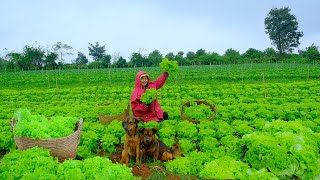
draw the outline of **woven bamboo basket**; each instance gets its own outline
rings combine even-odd
[[[116,115],[112,116],[110,115],[98,114],[99,119],[100,123],[105,124],[110,124],[113,120],[117,120],[122,122],[124,118],[125,119],[128,115],[129,117],[130,105],[129,103],[127,106],[127,107],[123,113]],[[100,105],[98,104],[95,106],[107,106],[111,104],[109,103],[107,103],[105,104]]]
[[[79,120],[76,125],[75,132],[65,137],[60,138],[46,139],[34,139],[27,137],[18,137],[14,136],[14,140],[18,148],[18,149],[23,150],[37,146],[45,148],[50,150],[50,154],[53,156],[58,158],[59,162],[62,162],[67,159],[75,159],[77,152],[77,148],[80,141],[81,134],[82,130],[83,118],[79,119]],[[11,124],[12,132],[14,132],[14,129],[16,122],[14,118],[11,120]]]
[[[183,110],[186,107],[190,107],[190,103],[192,102],[188,101],[185,103],[180,107],[180,111],[182,120],[187,120],[195,124],[200,123],[200,121],[198,120],[193,119],[185,116]],[[210,108],[212,112],[212,116],[209,117],[208,120],[213,120],[216,114],[216,106],[211,104],[208,102],[200,100],[194,100],[193,103],[194,101],[197,105],[204,104],[210,107]]]

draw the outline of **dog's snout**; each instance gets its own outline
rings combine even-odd
[[[150,142],[151,141],[151,137],[150,136],[146,136],[146,138],[145,136],[146,142]]]
[[[128,130],[128,124],[126,122],[123,126],[126,131]]]

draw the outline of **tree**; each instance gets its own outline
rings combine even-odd
[[[45,54],[44,50],[39,46],[40,47],[35,47],[26,45],[24,48],[23,54],[23,58],[22,58],[24,67],[23,69],[31,68],[32,66],[36,68],[42,68],[44,64]]]
[[[6,67],[8,62],[4,59],[0,57],[0,69],[5,69],[5,67]]]
[[[315,45],[314,44],[310,45],[310,46],[306,48],[306,50],[301,52],[302,56],[308,58],[309,60],[313,60],[318,61],[320,60],[320,54],[318,49],[320,49]]]
[[[14,68],[19,67],[23,64],[20,62],[24,61],[21,59],[23,59],[23,55],[20,53],[15,52],[11,52],[7,54],[6,57],[9,61],[8,60],[9,64],[9,69],[13,69]]]
[[[207,54],[205,50],[201,48],[202,49],[197,50],[196,53],[196,57],[199,57]]]
[[[242,54],[243,57],[252,59],[256,58],[260,58],[263,57],[264,53],[258,50],[253,48],[249,48],[246,52]]]
[[[94,45],[90,43],[89,44],[89,48],[88,46],[89,52],[89,56],[90,54],[95,61],[101,58],[105,55],[105,45],[101,46],[100,46],[98,42],[96,42],[95,45]]]
[[[184,56],[184,52],[183,51],[179,51],[175,57],[175,59],[178,63],[180,65],[184,65],[188,64],[186,60],[183,56]]]
[[[58,60],[59,59],[58,65],[59,64],[64,64],[64,56],[67,55],[71,55],[74,53],[70,52],[73,48],[70,46],[66,44],[63,44],[62,42],[58,42],[54,44],[53,47],[54,52],[58,54],[59,56]]]
[[[225,58],[227,62],[234,62],[235,64],[235,61],[240,59],[240,55],[239,51],[237,51],[231,48],[230,48],[228,49],[227,49],[224,55]]]
[[[148,59],[150,63],[149,65],[152,66],[158,66],[160,62],[161,62],[163,57],[159,50],[155,50],[153,51],[148,55]]]
[[[196,57],[196,55],[193,51],[189,51],[188,53],[187,51],[186,57],[187,59],[192,60]]]
[[[48,52],[48,53],[45,57],[45,61],[44,59],[45,65],[44,65],[45,67],[51,69],[49,68],[54,69],[56,66],[57,68],[57,65],[56,60],[57,60],[59,55],[57,53],[53,52]]]
[[[121,68],[126,67],[126,60],[121,56],[120,56],[117,61],[112,65],[117,68]]]
[[[111,55],[106,54],[105,53],[102,57],[96,60],[97,61],[100,63],[101,63],[102,67],[105,68],[109,67],[111,63]]]
[[[173,52],[169,52],[166,56],[165,54],[165,58],[169,59],[170,60],[174,60],[175,56]]]
[[[263,51],[265,56],[270,57],[276,57],[277,53],[277,51],[272,48],[268,48]]]
[[[83,65],[88,63],[88,59],[87,58],[82,52],[78,52],[78,55],[75,61],[76,64],[79,65]]]
[[[298,23],[296,18],[294,15],[290,14],[291,9],[289,7],[286,7],[282,8],[274,8],[270,10],[264,22],[266,31],[265,31],[269,36],[269,38],[279,51],[280,55],[287,52],[292,52],[293,48],[298,47],[299,43],[300,45],[299,39],[303,36],[303,32],[299,32],[297,31],[298,27]]]
[[[132,53],[130,60],[130,64],[133,64],[131,65],[141,67],[146,65],[147,63],[148,65],[147,59],[139,53]]]

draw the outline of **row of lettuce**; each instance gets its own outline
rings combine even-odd
[[[308,125],[308,121],[292,121],[276,120],[268,121],[262,119],[254,121],[247,121],[235,120],[230,124],[222,120],[210,121],[201,121],[198,125],[185,121],[169,120],[162,123],[151,122],[139,125],[142,127],[155,127],[159,129],[158,138],[162,139],[169,146],[178,141],[185,157],[179,157],[171,161],[164,163],[167,171],[183,175],[191,175],[208,179],[260,179],[258,178],[282,179],[298,177],[302,179],[316,179],[320,177],[320,157],[319,153],[320,141],[320,133],[312,130]],[[124,167],[116,166],[116,164],[110,165],[110,160],[106,160],[110,155],[116,151],[116,146],[123,143],[124,132],[120,121],[114,121],[108,125],[104,125],[94,122],[85,122],[77,157],[84,161],[79,161],[71,160],[59,165],[50,157],[42,157],[43,153],[38,150],[23,152],[16,150],[7,153],[1,161],[0,170],[1,177],[8,178],[17,178],[40,177],[42,169],[46,169],[47,175],[61,179],[65,179],[74,173],[82,177],[88,177],[86,174],[93,171],[108,170],[109,174],[98,174],[95,176],[108,177],[113,177],[119,171],[129,171]],[[98,161],[103,164],[94,167],[84,168],[87,162],[94,164],[92,161]],[[105,152],[105,158],[96,158],[97,154],[101,154],[101,152]],[[64,166],[69,167],[61,172],[59,172],[59,168],[65,168]],[[32,155],[28,155],[28,152],[34,152],[38,151]],[[66,177],[61,176],[59,173],[64,173]],[[24,166],[25,162],[32,166]],[[58,171],[54,167],[59,166]]]
[[[305,82],[281,83],[253,84],[236,84],[232,85],[228,84],[206,84],[197,86],[188,84],[179,86],[173,86],[167,85],[158,91],[158,95],[159,101],[164,109],[169,112],[172,119],[180,119],[180,106],[188,101],[197,100],[204,100],[216,105],[220,112],[217,116],[222,116],[229,119],[242,118],[244,113],[253,113],[253,119],[255,111],[251,109],[258,110],[257,116],[262,117],[266,117],[278,113],[280,117],[284,116],[288,119],[303,118],[309,119],[310,115],[315,116],[314,111],[318,110],[311,104],[317,104],[319,100],[320,85],[319,81],[307,81]],[[0,109],[0,119],[11,119],[16,108],[27,108],[36,114],[41,114],[47,117],[62,115],[63,116],[81,117],[88,121],[98,121],[98,113],[114,115],[118,114],[125,109],[129,102],[132,89],[128,87],[116,86],[95,86],[93,87],[67,88],[59,90],[58,94],[55,89],[42,90],[38,89],[26,90],[13,90],[9,89],[0,91]],[[96,106],[107,102],[112,104],[108,106]],[[236,111],[237,105],[242,107],[240,111]]]
[[[219,83],[251,83],[262,82],[263,77],[266,82],[288,82],[320,79],[320,69],[318,64],[313,65],[293,64],[244,64],[242,65],[226,65],[204,66],[179,67],[179,72],[170,75],[169,81],[167,83],[168,85],[179,84],[199,84],[216,82]],[[154,79],[159,76],[162,72],[159,67],[147,67],[145,68],[104,69],[96,70],[63,70],[41,71],[30,71],[3,73],[0,74],[0,89],[32,89],[36,88],[45,89],[56,88],[57,84],[59,88],[76,87],[87,87],[100,85],[105,86],[115,86],[133,87],[136,73],[140,70],[143,70],[147,72],[151,75],[151,79]]]
[[[185,156],[164,163],[167,171],[188,176],[192,175],[203,179],[286,179],[290,178],[313,179],[320,179],[320,156],[319,152],[320,144],[320,109],[320,82],[315,80],[302,81],[298,82],[246,84],[220,84],[215,81],[207,81],[201,85],[190,84],[175,86],[168,84],[159,91],[158,97],[161,105],[169,114],[169,120],[159,123],[152,122],[139,125],[145,127],[155,127],[159,129],[157,136],[169,146],[178,141]],[[32,89],[20,90],[6,89],[0,91],[0,150],[3,157],[0,164],[0,177],[6,179],[35,178],[40,176],[42,171],[52,178],[65,179],[73,175],[79,179],[95,178],[100,179],[118,177],[117,179],[128,179],[132,177],[129,169],[121,165],[111,163],[107,158],[117,151],[117,146],[123,144],[124,132],[120,121],[114,121],[108,125],[99,124],[98,114],[104,114],[115,115],[123,112],[128,104],[132,89],[128,86],[112,86],[96,85],[91,87],[67,87],[58,89]],[[78,148],[77,160],[66,161],[66,163],[60,164],[39,149],[22,152],[16,150],[11,131],[10,120],[17,109],[22,107],[30,109],[33,114],[43,115],[44,117],[63,116],[82,117],[84,121],[80,144]],[[217,115],[213,121],[201,120],[198,125],[181,120],[180,107],[184,102],[201,99],[216,105],[218,110]],[[104,103],[111,104],[107,106],[96,106]],[[95,157],[102,154],[106,157]],[[27,155],[30,151],[34,155]],[[176,81],[173,77],[170,81]],[[23,164],[33,164],[28,166]]]

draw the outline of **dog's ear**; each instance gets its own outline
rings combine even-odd
[[[135,120],[139,123],[144,123],[144,119],[140,117],[135,117]]]
[[[122,127],[124,127],[124,123],[126,122],[127,118],[126,116],[125,120],[124,118],[122,122]]]
[[[154,134],[156,134],[158,130],[157,128],[152,128],[153,135]]]
[[[144,130],[146,129],[144,127],[139,129],[139,134],[142,135]]]

